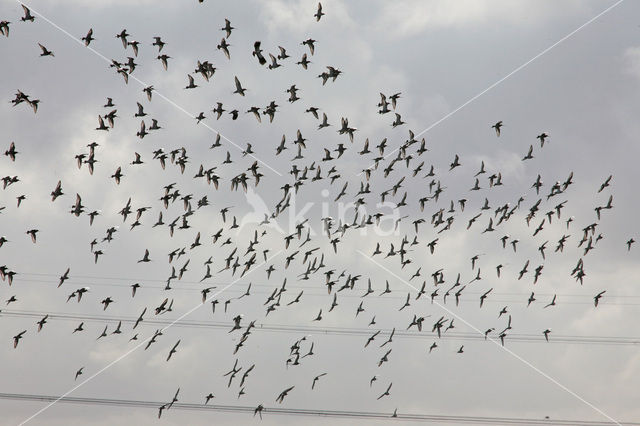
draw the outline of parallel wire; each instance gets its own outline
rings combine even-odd
[[[65,285],[86,285],[102,287],[113,287],[130,288],[131,284],[123,284],[88,281],[79,281],[75,278],[90,280],[110,280],[127,281],[135,283],[154,282],[162,282],[166,284],[166,280],[158,279],[90,276],[79,275],[70,278]],[[229,282],[195,281],[182,280],[177,282],[180,286],[171,288],[176,290],[199,291],[206,286],[217,285],[223,286]],[[562,302],[562,304],[592,305],[593,296],[589,294],[565,293],[541,293],[536,292],[536,296],[552,298],[554,295],[560,298],[572,297],[589,299],[589,302]],[[314,293],[308,292],[324,290],[322,286],[297,286],[288,284],[287,289],[305,290],[305,294],[316,296],[327,294],[325,293]],[[28,279],[18,281],[14,278],[15,283],[25,283],[58,284],[57,279],[51,280]],[[640,299],[640,295],[611,294],[607,293],[606,299]],[[492,296],[520,296],[527,298],[531,293],[507,292],[492,292]],[[281,284],[256,283],[252,281],[244,283],[253,287],[273,289]],[[478,291],[468,290],[460,298],[461,302],[469,301],[468,295],[481,295],[485,291]],[[489,297],[484,303],[494,302],[509,303],[525,303],[527,300],[497,300]],[[640,302],[609,302],[607,304],[619,306],[640,306]],[[148,288],[164,290],[166,285],[143,284],[142,288]],[[23,273],[19,275],[25,276],[29,275],[59,277],[55,274],[45,273]],[[401,296],[385,296],[385,299],[405,300],[406,294]],[[341,297],[361,297],[360,295],[342,294]],[[251,294],[270,294],[271,292],[258,291]],[[230,293],[246,291],[240,289],[230,290]],[[429,296],[424,298],[429,301]]]
[[[585,426],[600,426],[610,424],[602,422],[586,420],[518,418],[512,417],[423,414],[398,413],[394,416],[388,413],[364,411],[268,407],[264,407],[262,411],[263,415],[317,416],[327,418],[372,419],[398,421],[431,422],[440,423],[483,424],[534,425]],[[9,400],[44,402],[54,401],[75,404],[159,409],[165,402],[125,399],[113,399],[89,397],[77,397],[14,393],[0,393],[0,399]],[[256,408],[248,406],[211,404],[209,405],[201,404],[174,402],[170,409],[197,411],[213,411],[231,413],[254,413]],[[633,426],[640,426],[638,422],[621,422],[620,425]]]
[[[520,334],[513,333],[508,336],[508,342],[541,343],[590,344],[599,345],[640,345],[640,337],[568,335],[559,335],[551,334],[548,343],[542,334],[538,335],[524,333]],[[260,331],[282,333],[296,333],[324,335],[362,336],[364,340],[380,329],[380,337],[391,334],[392,330],[388,329],[366,328],[294,326],[282,324],[256,324],[253,330]],[[98,322],[116,323],[120,321],[124,324],[134,324],[138,319],[134,317],[123,317],[104,315],[53,313],[30,311],[1,311],[0,317],[30,318],[39,319],[47,315],[49,320]],[[230,330],[233,326],[232,322],[183,320],[174,324],[175,327],[188,328],[206,328]],[[442,339],[449,340],[486,340],[483,336],[476,333],[448,331],[442,334]],[[432,339],[438,335],[434,333],[402,330],[396,330],[393,337],[415,339]],[[151,318],[145,319],[139,324],[161,326],[173,323],[172,319]]]
[[[151,337],[147,337],[131,349],[127,351],[78,384],[72,387],[57,399],[51,402],[20,423],[21,426],[29,422],[55,404],[61,399],[68,396],[77,389],[92,380],[117,363],[131,354],[147,342],[153,338]],[[188,316],[201,307],[201,305],[196,305],[163,327],[159,332],[163,332],[176,324],[181,322]],[[223,288],[217,291],[205,301],[209,301],[238,282],[241,278],[236,279]],[[248,274],[252,273],[265,264],[279,255],[282,251],[281,249],[268,259],[249,270]]]

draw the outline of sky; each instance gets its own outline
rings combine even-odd
[[[15,142],[16,160],[0,156],[0,175],[20,179],[0,191],[0,263],[16,276],[0,283],[0,408],[5,424],[55,425],[162,424],[384,424],[409,422],[408,416],[452,416],[494,424],[509,417],[551,424],[560,420],[606,424],[639,421],[640,341],[635,325],[639,307],[637,247],[626,242],[638,238],[637,213],[638,102],[640,87],[639,5],[632,1],[463,0],[457,1],[322,1],[324,16],[316,22],[317,2],[280,0],[215,2],[37,0],[28,4],[36,20],[24,23],[22,5],[14,0],[0,1],[0,21],[10,21],[9,37],[0,36],[4,64],[0,84],[0,154]],[[37,402],[36,395],[154,402],[148,407]],[[282,46],[290,56],[270,70],[251,54],[258,40],[268,61]],[[185,152],[185,171],[168,159],[163,169],[153,152]],[[138,64],[126,82],[110,63],[129,57]],[[215,396],[207,406],[245,407],[249,412],[232,413],[179,404],[203,404],[209,392]],[[245,112],[254,105],[263,110],[272,100],[277,104],[274,121]],[[94,173],[75,159],[96,142]],[[208,82],[195,71],[198,62],[208,61],[217,69]],[[137,56],[116,37],[124,28],[139,45]],[[18,90],[39,101],[37,113],[24,102],[11,105]],[[378,102],[400,92],[395,109],[380,115]],[[114,127],[97,131],[99,117],[117,109]],[[219,188],[197,176],[200,166],[219,177]],[[326,414],[341,411],[359,416],[293,416],[295,410]],[[593,223],[592,248],[586,255],[582,229]],[[150,126],[153,118],[161,128],[139,139],[140,121]],[[166,209],[161,200],[168,185],[180,193]],[[158,419],[158,406],[169,402],[179,387],[178,402]],[[329,66],[342,71],[335,81],[318,78]],[[581,284],[570,274],[581,259],[585,276]],[[354,130],[353,141],[339,131],[343,117]],[[547,197],[553,185],[573,179],[562,193]],[[432,222],[439,212],[452,221],[449,230]],[[86,212],[77,217],[70,212],[79,194]],[[312,107],[327,115],[328,128],[306,110]],[[248,177],[246,191],[230,182],[244,172]],[[250,322],[256,322],[237,354],[235,348]],[[230,45],[230,60],[217,47],[224,36]],[[497,207],[514,213],[498,226]],[[424,317],[423,331],[408,327],[414,317]],[[52,202],[50,194],[60,180],[64,194]],[[224,267],[228,256],[241,265],[236,273]],[[299,365],[289,365],[296,342],[300,348]],[[288,196],[289,207],[263,223]],[[241,369],[228,387],[228,373],[237,361]],[[91,27],[95,40],[87,47],[80,40]],[[129,201],[134,214],[124,220],[119,213]],[[539,199],[539,210],[528,226],[526,216]],[[185,254],[169,263],[168,253],[184,248]],[[212,110],[220,101],[226,111],[218,120]],[[245,96],[234,93],[236,76],[246,90]],[[222,29],[227,17],[234,28],[228,39]],[[151,44],[155,35],[166,43],[161,52]],[[306,70],[296,64],[305,53],[311,62]],[[564,251],[554,251],[561,236],[568,236]],[[440,339],[432,327],[440,318],[444,325]],[[296,85],[299,100],[289,102],[290,86]],[[165,299],[173,310],[154,315]],[[147,341],[161,328],[163,334],[146,350]],[[447,417],[432,417],[437,424],[457,424]],[[298,159],[297,131],[306,139]],[[294,386],[282,403],[275,402],[281,391]],[[262,420],[250,411],[261,404],[265,407]],[[87,286],[81,301],[67,296]],[[267,312],[275,290],[281,303]],[[502,185],[490,186],[491,175],[501,175]],[[183,277],[166,280],[187,263]],[[167,71],[156,57],[169,54]],[[47,324],[37,332],[37,321],[48,314]],[[118,185],[112,177],[119,166],[123,177]],[[302,41],[316,39],[314,54]],[[25,232],[38,228],[36,244]],[[102,240],[111,227],[116,229],[110,242]],[[55,54],[43,57],[38,42]],[[133,229],[137,208],[146,209]],[[512,320],[502,345],[498,336]],[[198,87],[186,90],[190,74]],[[179,228],[188,209],[188,229]],[[417,142],[403,149],[412,132]],[[275,155],[284,136],[286,151]],[[548,240],[544,259],[537,249]],[[253,253],[256,261],[240,276]],[[26,332],[14,349],[14,335]],[[142,90],[153,85],[151,101]],[[139,102],[147,116],[136,117]],[[543,147],[535,136],[548,134]],[[392,126],[397,112],[404,124]],[[257,185],[250,169],[262,174]],[[449,169],[457,154],[461,166]],[[255,364],[242,386],[242,374]],[[139,153],[144,164],[130,164]],[[540,194],[532,185],[540,175]],[[492,126],[502,121],[500,137]],[[99,212],[91,225],[87,213]],[[173,236],[167,225],[177,219]],[[143,310],[143,322],[131,329]],[[534,284],[535,267],[543,272]],[[372,419],[362,412],[389,417]],[[394,329],[393,341],[381,348]],[[108,96],[116,106],[104,108]],[[219,134],[221,146],[210,148]],[[177,352],[165,360],[178,340]],[[68,267],[68,279],[57,285]],[[140,285],[134,298],[130,285]],[[164,224],[154,227],[161,212]],[[238,109],[236,121],[227,112]]]

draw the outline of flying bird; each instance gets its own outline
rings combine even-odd
[[[319,2],[318,4],[316,14],[315,12],[314,17],[316,17],[316,21],[319,22],[321,18],[321,17],[325,15],[322,10],[322,4]]]
[[[234,77],[236,90],[232,93],[236,93],[242,95],[240,96],[245,96],[245,91],[248,89],[243,88],[239,80],[236,75],[236,77]]]
[[[39,43],[38,44],[42,52],[40,55],[41,56],[50,56],[54,57],[55,56],[53,52],[48,49],[43,45]]]
[[[502,121],[498,121],[498,122],[491,126],[494,130],[495,128],[496,136],[499,137],[501,133],[501,129],[503,125]]]

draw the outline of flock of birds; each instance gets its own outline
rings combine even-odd
[[[399,311],[426,301],[457,305],[465,291],[490,280],[530,280],[532,286],[542,279],[547,257],[562,255],[565,245],[572,242],[583,250],[570,274],[581,285],[586,276],[586,258],[604,236],[598,231],[601,215],[614,207],[612,194],[606,203],[594,207],[595,217],[585,226],[575,230],[575,217],[562,216],[570,186],[574,184],[572,172],[564,180],[546,186],[539,174],[528,190],[535,200],[527,206],[525,197],[495,206],[489,199],[492,191],[505,184],[500,170],[487,170],[482,161],[468,191],[485,195],[479,204],[465,194],[449,194],[445,181],[456,179],[457,168],[471,167],[457,153],[447,166],[428,165],[427,144],[410,130],[404,142],[393,144],[385,138],[373,147],[367,138],[358,142],[360,130],[350,125],[348,118],[342,117],[337,126],[330,123],[327,114],[317,105],[301,108],[318,122],[317,132],[333,127],[346,140],[335,147],[324,146],[324,157],[310,158],[307,150],[312,137],[297,130],[292,141],[285,135],[274,145],[275,157],[290,149],[294,154],[279,201],[260,223],[256,223],[250,239],[241,242],[233,232],[240,227],[231,206],[219,209],[224,226],[214,232],[191,227],[193,216],[207,216],[210,192],[199,197],[173,182],[158,189],[159,205],[134,205],[135,193],[118,212],[103,212],[85,205],[81,194],[66,193],[66,181],[52,182],[50,197],[54,209],[62,202],[74,217],[87,216],[91,226],[100,226],[117,214],[132,232],[153,212],[157,218],[151,226],[171,239],[176,232],[191,236],[192,244],[168,252],[169,274],[166,279],[165,294],[155,306],[145,307],[129,330],[120,321],[113,331],[106,325],[96,339],[121,334],[130,334],[130,341],[143,342],[145,351],[164,335],[160,329],[147,338],[137,334],[137,327],[150,316],[175,311],[171,290],[189,271],[192,252],[214,249],[226,252],[225,257],[211,256],[202,266],[202,288],[197,302],[210,303],[214,315],[220,314],[215,305],[223,302],[225,316],[230,304],[251,296],[251,284],[240,297],[221,301],[207,281],[230,272],[232,279],[243,277],[264,264],[268,282],[276,269],[286,275],[282,283],[275,285],[264,303],[264,317],[298,303],[304,304],[304,290],[292,296],[286,286],[292,281],[326,289],[328,305],[309,317],[310,324],[321,321],[338,306],[342,294],[354,294],[361,298],[354,316],[364,315],[369,297],[383,298],[392,292],[390,282],[375,286],[375,275],[341,268],[329,259],[360,229],[375,229],[386,216],[381,212],[367,213],[377,201],[392,201],[397,211],[408,213],[395,219],[395,227],[407,231],[377,242],[369,252],[370,258],[408,271],[406,282],[421,284],[408,291]],[[173,165],[182,174],[195,170],[194,179],[206,181],[218,200],[225,200],[225,191],[259,191],[262,178],[274,178],[248,143],[237,160],[219,133],[211,147],[209,163],[192,166],[196,161],[184,146],[169,150],[153,149],[151,161],[144,152],[132,152],[130,164],[118,166],[110,177],[119,186],[134,167],[152,167],[154,161],[164,170]],[[459,230],[476,233],[478,238],[495,238],[496,248],[517,252],[519,239],[502,231],[508,221],[521,220],[525,231],[520,238],[544,237],[544,242],[537,241],[539,258],[522,261],[522,267],[510,272],[508,264],[484,265],[480,253],[470,258],[471,273],[441,269],[427,272],[420,266],[448,235]],[[325,184],[340,189],[333,201],[348,200],[356,206],[351,218],[320,218],[322,233],[312,236],[310,220],[299,222],[291,232],[278,236],[283,254],[279,258],[265,238],[274,236],[271,225],[290,208],[297,192],[311,192]],[[264,53],[260,40],[254,43],[252,54],[259,66],[269,70],[298,65],[302,73],[314,67],[311,59],[322,42],[309,38],[300,43],[305,50],[296,63],[286,48],[278,45],[278,53]],[[115,35],[129,55],[125,60],[112,60],[110,66],[127,83],[138,66],[153,66],[135,62],[143,45],[124,29]],[[431,315],[413,314],[398,328],[431,331],[435,339],[426,349],[427,353],[437,350],[439,339],[454,327],[454,316],[444,315],[428,326],[425,322]],[[133,118],[141,122],[136,136],[141,140],[163,129],[157,119],[149,117],[148,106],[154,99],[154,86],[145,86]],[[372,335],[364,342],[365,349],[380,351],[379,367],[392,360],[394,334],[376,328],[375,314],[368,323]],[[3,176],[0,214],[9,212],[9,194],[17,194],[13,209],[21,208],[22,202],[42,195],[22,192],[20,176]],[[407,126],[399,112],[402,93],[381,94],[377,112],[396,130]],[[242,315],[233,316],[229,333],[236,338],[234,357],[249,343],[260,314],[249,320]],[[186,77],[188,91],[213,82],[217,68],[225,65],[222,57],[217,65],[208,60],[198,60],[195,70]],[[108,244],[122,232],[115,224],[89,242],[90,262],[96,264],[108,253]],[[246,394],[248,380],[256,365],[241,365],[237,357],[233,366],[224,376],[229,389],[236,379],[239,398]],[[484,331],[485,338],[497,338],[504,346],[513,327],[508,305],[495,312],[500,323]],[[97,118],[96,132],[110,132],[121,119],[114,98],[108,98]],[[293,342],[286,360],[287,367],[299,365],[306,357],[315,356],[313,340],[305,336]],[[74,156],[78,168],[93,176],[102,146],[89,140],[86,149]],[[196,123],[228,115],[236,121],[243,113],[225,101],[195,115]],[[258,122],[275,120],[280,101],[275,99],[243,111]],[[371,164],[355,178],[337,159],[352,150]],[[17,330],[11,344],[19,351],[21,339],[30,339],[43,332],[50,316],[44,315],[32,329]],[[229,61],[235,55],[229,41],[236,30],[226,18],[217,50]],[[172,58],[164,50],[170,44],[157,35],[152,43],[163,70],[170,71]],[[542,131],[522,156],[522,161],[533,160],[551,137]],[[12,106],[27,105],[38,115],[39,98],[17,89]],[[20,285],[20,272],[7,265],[0,265],[0,276],[7,286]],[[343,75],[336,66],[326,66],[318,76],[323,86]],[[12,242],[22,237],[18,231],[5,226],[8,235],[0,237],[0,252],[11,249]],[[89,287],[82,287],[65,294],[66,301],[84,302],[91,293]],[[12,141],[4,153],[7,162],[22,162],[20,146]],[[147,248],[136,263],[155,262],[156,269],[164,256]],[[235,75],[231,97],[249,95],[252,91]],[[282,404],[290,393],[304,391],[288,384],[270,400]],[[558,305],[557,297],[541,302],[532,290],[525,303],[542,303],[545,309]],[[300,90],[295,83],[286,89],[288,103],[301,102]],[[75,268],[64,266],[57,286],[63,291]],[[393,382],[382,383],[375,399],[391,397]],[[492,295],[493,288],[482,287],[478,303],[482,310]],[[405,185],[416,178],[427,194],[411,194]],[[181,338],[167,351],[166,362],[180,355]],[[37,245],[39,233],[48,233],[47,228],[21,231]],[[158,418],[179,399],[180,387],[168,403],[158,407]],[[552,222],[564,221],[565,234],[550,235]],[[310,378],[310,390],[314,390],[328,372],[322,371]],[[9,38],[12,21],[0,21],[0,34]],[[41,56],[55,61],[54,51],[40,43]],[[500,121],[486,128],[500,138],[504,125]],[[39,21],[25,5],[21,22]],[[92,28],[80,40],[89,47],[95,40]],[[325,15],[320,3],[310,17],[319,22]],[[117,297],[107,297],[99,302],[105,312]],[[607,293],[603,290],[592,296],[596,308]],[[613,178],[609,175],[596,192],[607,191]],[[378,375],[364,381],[366,387],[375,387]],[[253,413],[261,417],[266,405],[260,402]],[[548,341],[554,336],[548,327],[540,333]],[[73,334],[85,331],[84,321],[71,330]],[[205,405],[216,397],[210,392],[202,397]],[[132,300],[142,284],[131,284]],[[74,381],[84,374],[83,366],[76,371]],[[631,250],[634,238],[626,240],[626,250]],[[5,305],[18,302],[16,296],[10,296]],[[178,208],[177,217],[166,218]],[[464,345],[455,352],[464,354]],[[231,169],[233,177],[224,178]],[[250,156],[250,165],[242,163]],[[372,344],[385,336],[379,345]],[[290,273],[300,267],[301,273]]]

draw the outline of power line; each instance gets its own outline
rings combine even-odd
[[[598,426],[609,425],[612,423],[586,420],[544,419],[489,416],[478,416],[398,413],[394,415],[387,413],[380,412],[345,410],[311,409],[271,407],[265,407],[261,410],[263,415],[270,415],[315,416],[329,418],[371,419],[388,420],[445,423],[479,424],[532,425],[587,426]],[[159,409],[165,402],[125,399],[114,399],[87,397],[63,397],[47,395],[12,393],[0,393],[0,399],[42,402],[48,402],[55,401],[72,404],[95,405],[140,408],[150,408]],[[247,406],[211,404],[209,405],[201,404],[175,402],[170,409],[197,411],[208,411],[232,413],[255,413],[256,407]],[[621,422],[620,425],[633,426],[640,426],[640,423],[632,422]]]
[[[568,294],[546,293],[536,293],[537,296],[543,297],[578,298],[586,299],[589,301],[562,301],[562,305],[592,305],[593,294]],[[165,285],[144,284],[141,288],[164,290],[166,289],[166,280],[156,279],[137,279],[88,276],[77,276],[77,278],[94,279],[108,279],[135,282],[163,282]],[[172,287],[171,289],[190,291],[201,291],[203,286],[220,285],[225,285],[229,282],[193,281],[178,281],[179,287]],[[522,304],[527,303],[527,298],[530,293],[505,292],[493,292],[493,296],[520,296],[520,299],[504,299],[488,298],[484,303],[515,303]],[[129,284],[108,283],[89,281],[77,281],[72,278],[66,281],[67,285],[131,288]],[[617,302],[609,299],[639,299],[640,295],[625,295],[607,294],[607,305],[624,306],[640,306],[640,302]],[[305,290],[307,296],[325,296],[324,287],[311,287],[287,285],[287,288],[294,290]],[[462,302],[478,301],[470,296],[483,295],[483,291],[468,290],[458,299]],[[58,280],[46,280],[30,279],[19,281],[25,283],[58,284]],[[254,287],[275,288],[281,284],[266,284],[247,282],[246,286],[250,284]],[[403,300],[407,297],[403,296],[385,296],[385,300]],[[340,297],[353,298],[361,298],[361,295],[344,294]],[[233,289],[227,293],[244,293],[245,290]],[[251,294],[270,294],[270,291],[255,291]],[[23,275],[35,275],[58,276],[54,274],[36,274],[24,273]]]
[[[602,345],[640,345],[640,337],[603,336],[551,335],[548,343],[542,335],[512,333],[507,336],[508,342],[539,343],[589,344]],[[299,333],[321,335],[335,335],[369,337],[379,329],[336,327],[329,327],[293,326],[281,324],[256,324],[253,330],[260,331],[282,333]],[[0,316],[40,319],[47,314],[49,320],[69,320],[92,322],[104,322],[132,324],[137,321],[137,317],[121,317],[105,315],[50,313],[31,311],[19,311],[1,311]],[[202,321],[186,320],[174,323],[174,327],[191,328],[206,328],[230,330],[234,324],[230,322]],[[476,333],[450,331],[442,334],[442,339],[457,340],[485,340],[483,336]],[[401,330],[396,330],[393,337],[415,339],[432,339],[436,337],[436,333],[423,333],[415,331]],[[172,319],[153,318],[145,319],[140,324],[145,325],[164,326],[173,323]],[[382,336],[391,334],[392,330],[386,329],[379,334]]]

